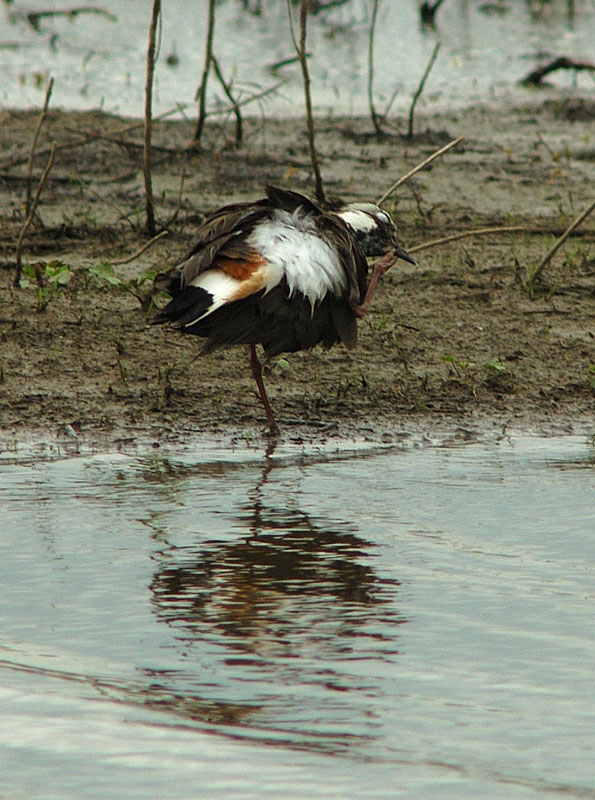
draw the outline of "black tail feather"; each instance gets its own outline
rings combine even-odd
[[[202,288],[190,286],[185,289],[181,294],[175,297],[155,316],[151,322],[153,324],[159,324],[170,322],[174,324],[178,327],[182,327],[196,319],[206,312],[210,306],[213,300],[213,295]]]

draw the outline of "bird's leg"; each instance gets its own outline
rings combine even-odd
[[[267,395],[262,376],[262,371],[261,364],[257,356],[255,344],[249,344],[250,352],[250,364],[253,376],[256,382],[261,400],[267,417],[271,433],[275,435],[279,433],[279,429],[275,420]]]
[[[391,251],[384,256],[378,259],[374,264],[372,272],[364,298],[360,304],[353,309],[356,317],[362,318],[368,312],[371,301],[380,279],[396,261],[398,257],[395,252]]]

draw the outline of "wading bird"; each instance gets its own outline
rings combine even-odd
[[[400,258],[415,264],[414,259],[399,245],[395,226],[388,214],[373,203],[359,202],[332,206],[324,210],[307,198],[293,191],[266,186],[266,199],[226,206],[214,213],[199,229],[197,241],[177,266],[155,278],[155,289],[166,291],[173,299],[152,319],[155,324],[169,322],[183,332],[207,338],[202,353],[209,353],[217,348],[237,344],[249,344],[250,364],[271,431],[276,434],[278,428],[265,389],[255,345],[261,344],[267,357],[310,348],[319,343],[327,348],[340,341],[349,349],[355,346],[357,338],[356,320],[366,313],[380,277]],[[374,265],[368,282],[368,256],[381,256]]]

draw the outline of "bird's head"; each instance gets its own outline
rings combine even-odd
[[[334,212],[352,231],[356,237],[363,251],[365,256],[381,256],[393,251],[397,259],[401,258],[413,264],[417,263],[399,244],[396,227],[389,214],[378,206],[369,202],[354,202],[343,206]]]

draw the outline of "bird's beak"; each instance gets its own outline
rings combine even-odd
[[[394,252],[396,259],[400,258],[407,261],[413,265],[417,265],[416,260],[401,247],[397,245],[395,248]]]

